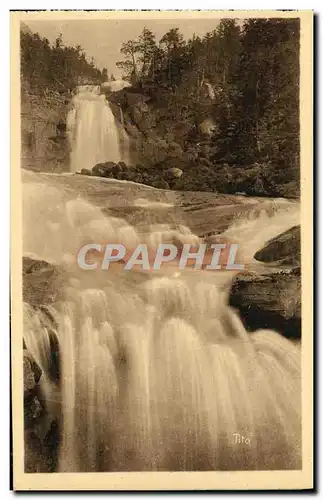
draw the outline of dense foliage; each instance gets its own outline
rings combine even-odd
[[[23,85],[27,85],[35,93],[40,93],[46,90],[51,90],[63,93],[73,88],[78,84],[84,82],[99,82],[104,81],[106,74],[106,68],[102,72],[95,66],[93,58],[89,61],[82,47],[78,44],[76,47],[64,45],[61,34],[52,46],[47,39],[28,31],[21,31],[20,35],[21,63],[21,73]]]
[[[293,183],[293,191],[297,192],[299,176],[299,19],[247,19],[242,27],[233,19],[223,19],[213,32],[208,33],[202,38],[194,36],[186,42],[177,28],[169,30],[157,44],[153,33],[145,27],[138,40],[130,40],[122,45],[121,52],[125,59],[117,64],[136,91],[145,94],[149,99],[149,106],[156,118],[158,134],[163,138],[171,133],[173,140],[180,145],[184,152],[194,149],[197,154],[212,161],[214,171],[208,170],[208,174],[212,176],[222,172],[224,189],[247,191],[251,184],[256,182],[255,192],[261,187],[264,193],[281,194],[281,189],[276,193],[278,185]]]
[[[146,183],[164,181],[167,169],[179,167],[185,174],[170,185],[175,189],[210,190],[234,193],[238,191],[253,194],[281,196],[296,196],[299,191],[300,154],[299,137],[299,19],[248,19],[242,24],[232,19],[223,19],[212,32],[185,40],[178,28],[170,29],[158,42],[152,31],[145,27],[138,39],[125,42],[120,49],[124,59],[116,63],[132,86],[121,91],[126,95],[115,101],[123,109],[126,125],[138,127],[140,134],[134,134],[135,150],[132,163],[138,164],[138,181],[143,176]],[[40,95],[49,90],[65,95],[78,84],[87,83],[98,84],[108,79],[108,71],[95,66],[93,59],[89,59],[80,45],[73,47],[64,44],[61,36],[51,45],[47,39],[24,29],[21,33],[21,60],[22,92],[26,88],[34,94]],[[149,170],[145,173],[140,169],[140,165]]]

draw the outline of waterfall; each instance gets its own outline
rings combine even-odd
[[[216,274],[203,271],[164,272],[158,273],[124,272],[117,267],[107,272],[82,271],[75,266],[75,253],[80,246],[88,241],[119,242],[132,247],[139,241],[153,244],[176,237],[182,241],[196,243],[199,238],[186,226],[172,227],[171,222],[149,226],[146,232],[125,222],[122,218],[105,215],[98,207],[58,186],[41,184],[38,177],[29,176],[24,185],[24,253],[62,265],[66,276],[62,300],[52,306],[51,315],[56,319],[51,327],[59,345],[60,361],[60,383],[49,381],[50,342],[48,316],[27,306],[24,315],[26,344],[45,374],[43,390],[47,400],[55,400],[55,411],[60,413],[61,432],[58,471],[69,472],[164,470],[262,470],[299,469],[301,452],[300,387],[300,348],[275,332],[264,330],[248,334],[238,316],[228,305],[228,285],[224,289],[217,281]],[[292,226],[298,216],[298,207],[291,204],[272,209],[272,202],[264,203],[262,211],[250,218],[242,219],[225,233],[253,247],[265,242],[269,233],[262,228],[269,226],[280,231]],[[133,203],[134,208],[143,202],[139,199]],[[239,437],[244,436],[248,441],[240,443]],[[95,104],[102,106],[101,100],[94,99]]]
[[[68,112],[67,125],[71,148],[70,168],[71,172],[76,172],[85,169],[91,170],[95,164],[108,161],[117,162],[123,159],[123,156],[120,145],[118,127],[110,106],[104,95],[100,93],[100,86],[85,85],[77,87],[76,94],[72,100],[72,109]]]

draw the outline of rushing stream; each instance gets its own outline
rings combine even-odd
[[[27,346],[44,373],[41,381],[49,411],[58,418],[62,430],[58,470],[66,471],[283,469],[300,467],[300,348],[272,331],[246,332],[238,316],[227,304],[229,282],[233,278],[229,272],[184,271],[180,274],[168,271],[157,273],[125,272],[117,266],[108,271],[90,272],[77,269],[74,256],[82,244],[91,241],[119,242],[132,246],[140,240],[153,245],[161,241],[170,242],[175,237],[184,242],[196,243],[200,240],[189,228],[172,222],[137,228],[128,224],[124,219],[105,215],[101,209],[60,186],[41,184],[41,175],[30,174],[24,184],[24,254],[64,266],[66,275],[62,301],[37,312],[26,303],[24,337]],[[253,215],[232,225],[224,234],[234,237],[252,251],[267,239],[270,232],[279,232],[294,224],[298,217],[298,207],[282,203],[280,209],[273,212],[269,202],[264,201],[264,207],[256,219]],[[60,356],[60,381],[49,377],[51,339],[54,334],[58,343]],[[249,444],[235,442],[243,435]],[[154,210],[163,210],[156,202]],[[134,207],[143,201],[135,200]],[[53,318],[50,328],[48,317]]]
[[[91,242],[120,243],[133,248],[139,241],[154,247],[160,242],[198,243],[201,239],[189,228],[191,224],[164,216],[158,221],[147,217],[131,224],[122,215],[107,211],[55,180],[30,173],[24,177],[24,255],[56,264],[65,271],[61,300],[38,310],[25,303],[24,322],[24,338],[27,347],[42,370],[41,386],[49,413],[58,420],[61,433],[57,471],[222,470],[257,469],[296,469],[301,467],[300,347],[272,331],[246,332],[236,312],[228,306],[228,291],[234,273],[187,270],[180,272],[168,269],[154,273],[135,271],[124,272],[117,264],[107,271],[83,271],[76,266],[76,255],[82,245]],[[73,148],[71,166],[73,172],[107,159],[118,162],[121,158],[117,128],[112,112],[102,96],[95,89],[81,88],[74,98],[74,108],[69,117],[69,127]],[[266,199],[246,216],[232,223],[222,235],[239,243],[246,263],[252,263],[254,253],[270,238],[299,222],[298,205],[281,200],[278,204]],[[165,196],[148,201],[139,196],[131,201],[130,208],[160,214],[172,208],[172,201]],[[59,349],[59,376],[52,376],[51,357],[53,337]],[[96,188],[86,179],[89,191]]]

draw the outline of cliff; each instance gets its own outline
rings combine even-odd
[[[66,119],[69,107],[70,99],[69,95],[63,95],[56,91],[45,89],[42,94],[36,92],[25,83],[23,82],[21,96],[21,167],[29,169],[51,172],[62,172],[68,170],[69,160],[69,146],[66,131]]]

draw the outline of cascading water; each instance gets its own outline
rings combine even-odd
[[[105,272],[80,271],[75,264],[75,254],[81,245],[90,241],[121,242],[130,247],[145,240],[151,245],[174,238],[196,244],[199,238],[186,227],[167,224],[151,225],[146,233],[118,218],[104,215],[99,208],[59,187],[48,187],[32,174],[24,185],[24,253],[59,264],[65,269],[64,299],[51,307],[50,316],[54,318],[51,327],[58,342],[60,357],[60,382],[51,380],[48,375],[51,346],[47,314],[25,307],[25,339],[28,348],[45,374],[43,386],[45,398],[59,417],[61,432],[58,471],[75,472],[83,471],[296,469],[301,467],[300,376],[300,351],[298,346],[271,331],[247,333],[237,315],[228,305],[228,288],[218,286],[217,274],[198,271],[147,273],[122,271],[116,266]],[[265,224],[280,231],[293,225],[298,216],[298,206],[292,204],[273,212],[265,204],[257,219],[242,220],[226,232],[248,248],[264,242],[269,233],[258,235]],[[247,443],[237,443],[237,435],[248,439]]]
[[[106,99],[104,94],[100,94],[100,86],[85,85],[76,88],[76,94],[71,101],[73,106],[69,113],[67,119],[67,127],[70,140],[71,150],[70,168],[71,172],[81,171],[83,169],[91,170],[97,163],[109,161],[116,162],[122,161],[127,154],[125,150],[125,132],[121,130],[123,148],[121,147],[119,137],[120,132],[114,116],[110,107],[109,103]]]

